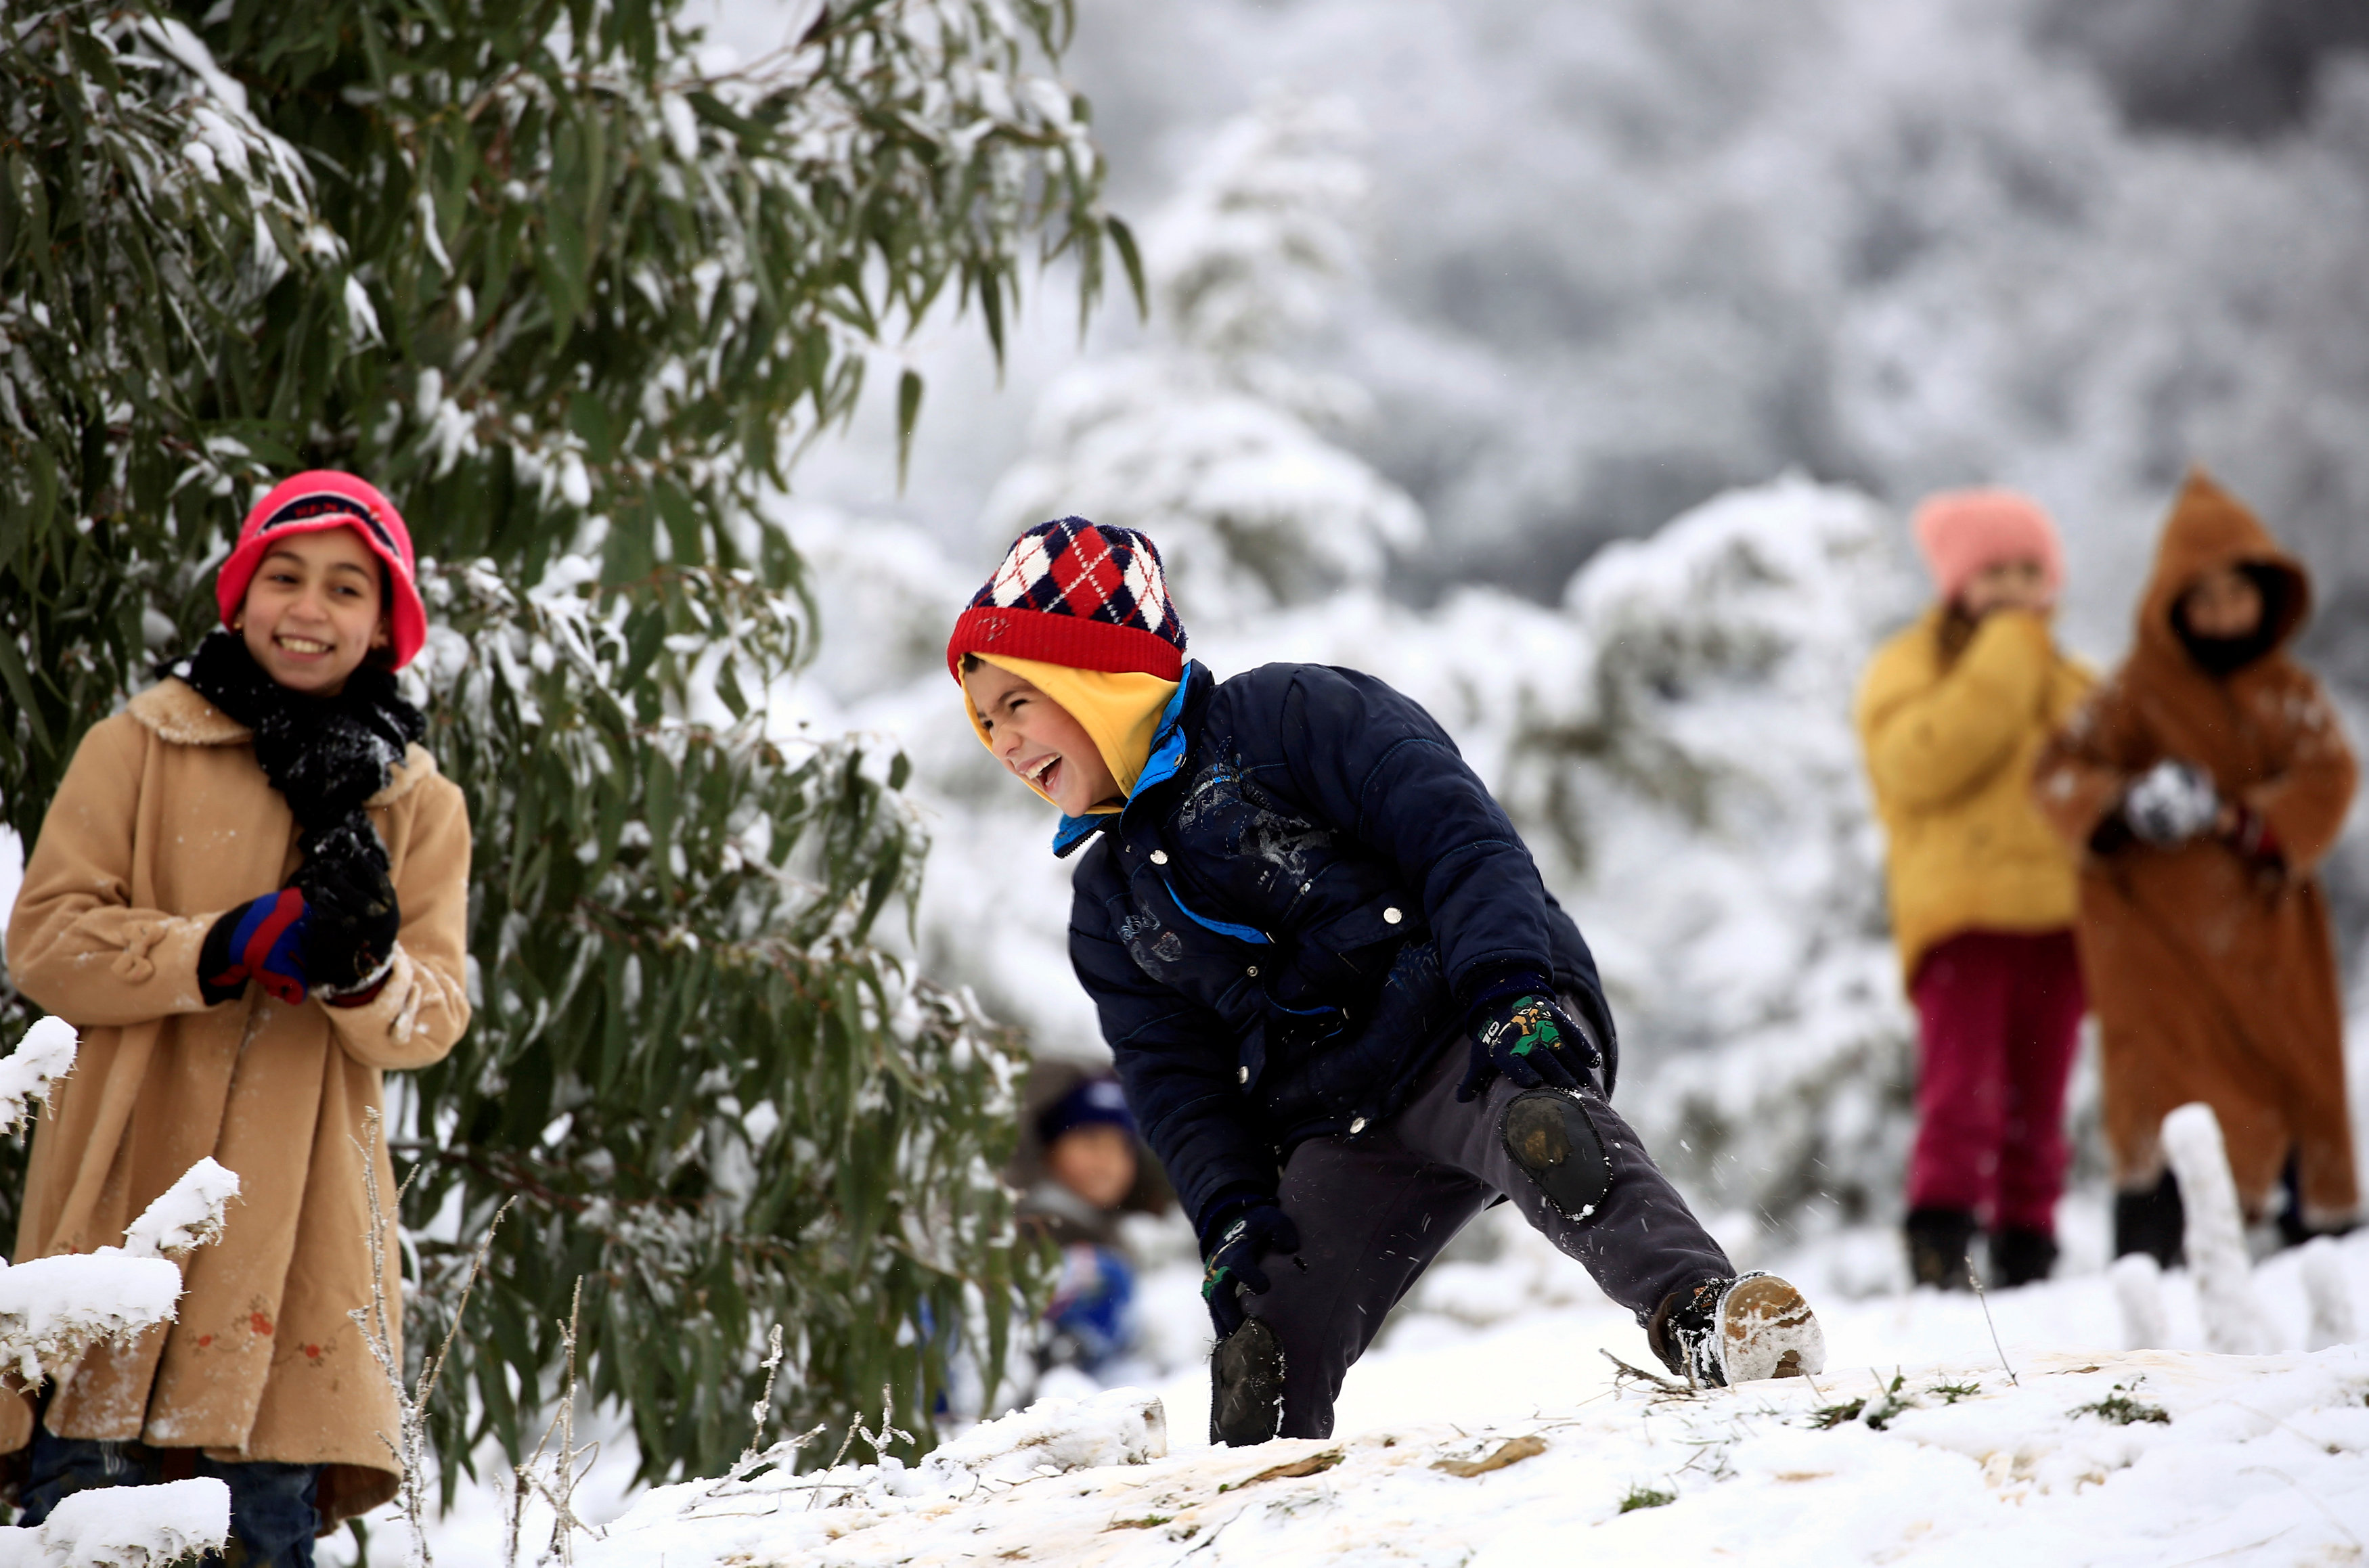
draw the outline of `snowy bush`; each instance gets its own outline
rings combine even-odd
[[[2185,461],[2208,460],[2357,596],[2369,577],[2369,327],[2352,302],[2369,246],[2369,69],[2358,7],[2254,0],[2174,4],[2100,0],[1609,0],[1574,8],[1512,0],[1218,0],[1184,9],[1150,0],[1100,0],[1073,54],[1082,79],[1128,108],[1108,122],[1115,159],[1150,190],[1201,178],[1189,151],[1222,142],[1227,121],[1263,89],[1340,95],[1367,124],[1371,288],[1345,297],[1340,331],[1312,345],[1301,371],[1351,374],[1374,394],[1377,416],[1352,443],[1415,498],[1452,552],[1436,577],[1516,585],[1541,599],[1605,539],[1642,535],[1711,495],[1799,465],[1904,508],[1936,484],[2016,483],[2054,507],[2071,535],[2075,632],[2102,652],[2126,636],[2134,574]],[[2229,88],[2268,60],[2283,83],[2270,126],[2219,113]],[[2369,616],[2324,615],[2315,643],[2369,673]],[[2129,113],[2130,57],[2151,58],[2156,114]]]
[[[1365,185],[1353,120],[1340,103],[1276,97],[1230,125],[1194,180],[1147,225],[1146,264],[1154,281],[1154,335],[1140,352],[1078,366],[1047,388],[1036,409],[1030,453],[1000,481],[984,506],[988,533],[1003,542],[1036,522],[1070,513],[1147,531],[1161,546],[1174,593],[1188,622],[1315,601],[1330,591],[1379,586],[1395,552],[1413,550],[1423,539],[1420,514],[1403,492],[1333,439],[1366,410],[1365,396],[1353,382],[1304,371],[1295,351],[1331,319],[1358,250],[1349,228]]]
[[[124,1245],[32,1259],[12,1265],[0,1262],[0,1363],[31,1387],[71,1368],[87,1347],[100,1340],[132,1336],[173,1318],[182,1288],[180,1270],[172,1259],[222,1236],[228,1205],[239,1194],[238,1177],[209,1157],[199,1161],[126,1228]],[[29,1097],[46,1104],[51,1084],[71,1073],[78,1037],[62,1018],[37,1020],[8,1058],[0,1060],[0,1084],[15,1085],[11,1130],[29,1114]]]
[[[2183,1248],[2188,1267],[2194,1276],[2208,1343],[2216,1353],[2238,1355],[2270,1354],[2280,1348],[2254,1288],[2240,1206],[2217,1117],[2210,1104],[2200,1102],[2177,1107],[2163,1119],[2162,1148],[2178,1182],[2184,1215]]]
[[[200,1160],[127,1228],[125,1244],[0,1265],[0,1362],[30,1388],[70,1369],[86,1349],[102,1340],[130,1338],[174,1318],[183,1282],[174,1257],[219,1238],[239,1185],[236,1175],[209,1158]],[[219,1480],[200,1478],[158,1486],[111,1489],[67,1497],[39,1528],[0,1528],[0,1568],[88,1565],[92,1568],[158,1568],[224,1544],[228,1531],[229,1489]],[[76,1033],[60,1018],[38,1020],[8,1058],[0,1060],[0,1109],[12,1131],[29,1113],[29,1100],[47,1104],[50,1086],[71,1072],[77,1044]]]
[[[75,1030],[62,1018],[45,1017],[34,1021],[9,1057],[0,1059],[0,1132],[17,1133],[31,1119],[35,1105],[47,1106],[54,1084],[70,1072],[79,1042]]]
[[[889,1383],[921,1408],[944,1387],[944,1343],[911,1327],[978,1312],[990,1353],[1027,1270],[1009,1248],[1008,1198],[989,1176],[1011,1139],[1005,1043],[962,999],[898,967],[870,942],[926,850],[893,749],[774,732],[753,708],[806,651],[808,605],[795,556],[753,513],[860,394],[867,351],[937,304],[970,311],[999,352],[1032,250],[1059,249],[1087,305],[1133,242],[1104,212],[1086,106],[1052,75],[1070,20],[1059,0],[902,0],[776,14],[777,38],[741,59],[709,45],[682,0],[622,6],[368,0],[326,8],[38,0],[0,27],[0,815],[29,840],[81,733],[214,618],[205,576],[259,487],[298,467],[349,468],[382,485],[411,525],[438,633],[407,689],[429,699],[429,744],[481,827],[470,898],[471,1030],[448,1059],[416,1076],[390,1145],[422,1166],[407,1195],[415,1349],[439,1338],[489,1213],[517,1196],[431,1421],[451,1453],[490,1433],[518,1459],[563,1354],[553,1326],[585,1277],[583,1370],[597,1392],[628,1405],[649,1471],[720,1463],[735,1449],[771,1323],[796,1333],[778,1397],[796,1415],[835,1419]],[[0,1153],[0,1221],[22,1185]],[[923,388],[910,373],[898,388],[909,429]]]
[[[230,1495],[228,1486],[219,1479],[201,1477],[158,1484],[86,1491],[63,1497],[40,1528],[0,1527],[0,1568],[165,1568],[225,1547],[229,1532]]]

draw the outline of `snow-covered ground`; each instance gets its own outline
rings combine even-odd
[[[1221,1563],[1662,1564],[1736,1559],[1759,1563],[2288,1564],[2359,1562],[2369,1546],[2369,1345],[2242,1358],[2206,1354],[2192,1289],[2181,1274],[2166,1281],[2171,1347],[2130,1352],[2109,1282],[2095,1273],[1990,1297],[2008,1373],[1974,1297],[1932,1293],[1819,1300],[1830,1350],[1825,1376],[1677,1397],[1619,1375],[1605,1355],[1651,1368],[1639,1330],[1566,1263],[1569,1278],[1541,1280],[1539,1260],[1511,1247],[1498,1262],[1436,1272],[1425,1293],[1444,1305],[1517,1307],[1513,1316],[1483,1328],[1438,1310],[1408,1314],[1348,1380],[1334,1439],[1212,1451],[1203,1443],[1207,1391],[1197,1372],[1159,1388],[1168,1456],[1127,1461],[1131,1398],[1052,1407],[974,1432],[951,1459],[912,1471],[853,1466],[821,1476],[774,1472],[739,1485],[692,1484],[653,1492],[578,1553],[585,1564],[1111,1563]],[[2291,1347],[2306,1333],[2299,1259],[2290,1253],[2265,1261],[2255,1280]],[[2341,1245],[2342,1270],[2356,1299],[2369,1290],[2369,1236]]]
[[[2158,1344],[2137,1349],[2103,1258],[2103,1212],[2077,1196],[2061,1219],[2073,1260],[2063,1278],[1987,1298],[1929,1291],[1860,1294],[1852,1283],[1892,1268],[1897,1236],[1875,1228],[1839,1230],[1768,1263],[1811,1292],[1828,1337],[1825,1375],[1679,1399],[1619,1376],[1607,1356],[1658,1373],[1635,1323],[1510,1214],[1494,1209],[1423,1282],[1344,1388],[1334,1441],[1214,1451],[1207,1448],[1206,1321],[1182,1264],[1151,1274],[1153,1350],[1170,1370],[1133,1394],[1041,1405],[1035,1415],[976,1428],[915,1471],[863,1466],[719,1486],[713,1479],[633,1494],[624,1451],[604,1456],[578,1499],[602,1539],[577,1538],[578,1562],[593,1564],[1086,1563],[1432,1563],[1768,1562],[1954,1563],[2001,1551],[2009,1562],[2060,1565],[2351,1563],[2369,1551],[2369,1341],[2313,1352],[2303,1255],[2272,1253],[2252,1274],[2276,1355],[2214,1356],[2193,1282],[2182,1271],[2164,1276]],[[436,1558],[448,1568],[502,1564],[501,1511],[492,1487],[463,1488],[460,1509],[436,1530]],[[2356,1325],[2369,1322],[2369,1233],[2332,1248]],[[1478,1477],[1438,1471],[1531,1437],[1544,1449]],[[1128,1413],[1157,1399],[1166,1458],[1147,1459]],[[2121,1398],[2163,1410],[2167,1423],[2080,1412]],[[1828,1422],[1821,1411],[1869,1400],[1883,1423]],[[1268,1470],[1337,1453],[1331,1468],[1244,1484]],[[529,1529],[526,1562],[549,1527]],[[1657,1492],[1670,1504],[1621,1509]]]

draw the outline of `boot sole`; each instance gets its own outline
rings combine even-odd
[[[1780,1277],[1764,1275],[1742,1280],[1728,1292],[1721,1306],[1719,1341],[1722,1367],[1730,1386],[1739,1382],[1818,1374],[1825,1368],[1824,1333],[1810,1306],[1798,1289]]]

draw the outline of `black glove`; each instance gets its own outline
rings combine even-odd
[[[402,920],[395,887],[385,867],[364,856],[303,869],[295,884],[303,890],[309,912],[305,968],[313,987],[328,996],[366,988],[380,975],[391,958]]]
[[[1601,1070],[1600,1053],[1589,1035],[1571,1019],[1553,996],[1541,990],[1521,990],[1503,992],[1494,1001],[1485,996],[1474,1017],[1469,1070],[1457,1092],[1456,1100],[1464,1104],[1481,1095],[1499,1073],[1526,1088],[1551,1087],[1576,1091],[1582,1086],[1581,1074]]]
[[[1242,1323],[1247,1314],[1238,1298],[1240,1288],[1264,1293],[1273,1283],[1259,1261],[1271,1253],[1296,1253],[1300,1243],[1295,1223],[1283,1212],[1271,1195],[1257,1194],[1215,1203],[1200,1227],[1205,1272],[1202,1291],[1219,1341],[1226,1341]]]

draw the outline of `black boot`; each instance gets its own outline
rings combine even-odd
[[[1272,1440],[1278,1432],[1283,1413],[1285,1356],[1280,1342],[1271,1326],[1263,1319],[1249,1316],[1229,1337],[1213,1346],[1209,1439],[1211,1446],[1253,1446]]]
[[[2059,1253],[2052,1234],[2037,1230],[2012,1228],[1992,1233],[1989,1239],[1989,1258],[1993,1287],[2010,1288],[2048,1279]]]
[[[2283,1170],[2282,1183],[2284,1203],[2276,1221],[2282,1246],[2287,1248],[2301,1246],[2320,1236],[2341,1237],[2355,1228],[2352,1222],[2340,1222],[2332,1228],[2321,1229],[2311,1227],[2305,1220],[2300,1182],[2299,1157],[2291,1152]]]
[[[2184,1264],[2184,1207],[2175,1176],[2168,1169],[2153,1189],[2116,1193],[2114,1209],[2114,1254],[2118,1257],[2140,1252],[2151,1254],[2166,1269]]]
[[[1910,1211],[1904,1224],[1913,1283],[1950,1290],[1971,1289],[1967,1246],[1978,1227],[1974,1216],[1967,1210],[1921,1207]]]

